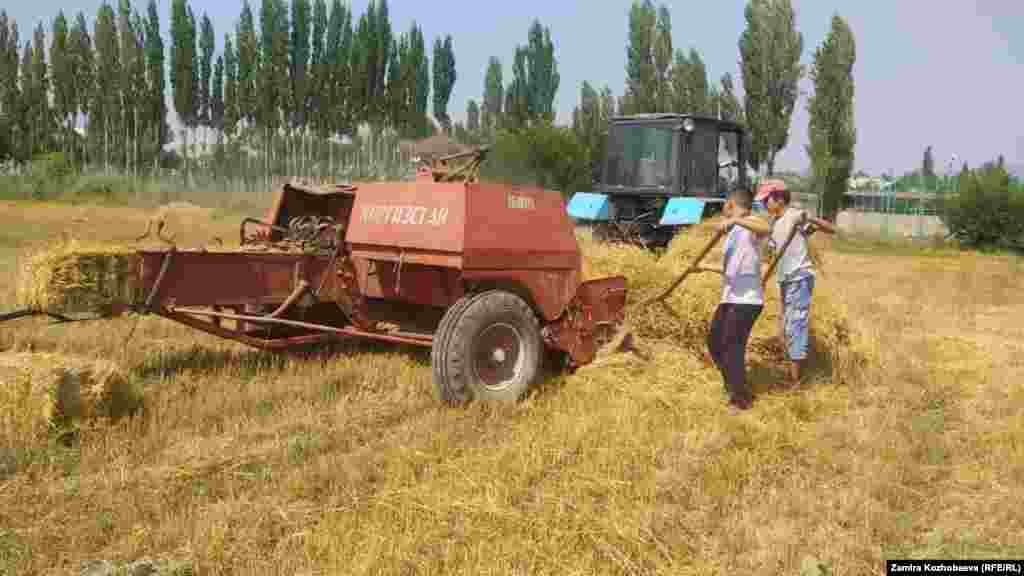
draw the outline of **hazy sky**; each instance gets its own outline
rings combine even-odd
[[[944,168],[953,153],[974,166],[1003,153],[1008,162],[1024,163],[1024,0],[794,0],[805,47],[803,59],[807,64],[829,28],[831,15],[837,12],[848,20],[859,44],[856,70],[857,168],[876,173],[892,169],[898,173],[919,166],[925,145],[934,146],[937,168]],[[515,44],[525,43],[530,20],[538,17],[551,31],[562,81],[556,99],[559,122],[568,122],[584,79],[599,87],[608,84],[616,95],[623,93],[629,0],[517,0],[510,2],[473,2],[466,0],[389,0],[393,29],[407,31],[413,20],[420,24],[429,47],[438,33],[453,35],[458,78],[448,108],[455,119],[464,119],[467,98],[480,99],[487,60],[493,54],[502,60],[506,84],[511,78],[511,62]],[[741,0],[664,1],[672,16],[674,47],[700,49],[713,79],[732,72],[740,91],[737,42],[744,25]],[[22,43],[41,19],[48,29],[59,7],[69,14],[84,11],[91,26],[101,0],[36,0],[5,3],[8,14],[17,20]],[[794,114],[789,145],[779,156],[778,167],[803,169],[807,162],[805,151],[807,117],[805,95]],[[219,53],[225,31],[234,29],[242,2],[190,0],[198,19],[205,10],[213,21]],[[161,23],[166,35],[171,0],[159,0]],[[364,12],[367,0],[350,0],[356,14]],[[143,15],[146,0],[132,1]],[[259,1],[249,0],[258,20]],[[810,81],[803,81],[804,93],[810,91]]]

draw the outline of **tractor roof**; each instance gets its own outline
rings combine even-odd
[[[638,122],[682,120],[686,118],[691,118],[695,120],[715,123],[723,127],[742,131],[746,128],[741,124],[732,121],[720,119],[714,116],[697,114],[679,113],[645,113],[639,114],[613,116],[610,122],[617,123],[623,123]]]

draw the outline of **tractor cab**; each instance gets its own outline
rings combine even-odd
[[[568,212],[579,224],[592,224],[598,236],[604,239],[628,241],[651,247],[665,246],[680,228],[698,223],[704,218],[721,210],[728,192],[735,187],[748,185],[746,170],[747,147],[745,130],[741,125],[711,117],[666,113],[615,117],[610,120],[600,182],[595,185],[595,191],[576,193],[569,203]]]

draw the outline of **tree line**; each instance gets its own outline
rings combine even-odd
[[[511,132],[529,141],[529,147],[563,145],[562,151],[531,151],[535,166],[548,165],[539,180],[569,183],[576,189],[590,186],[598,177],[605,147],[607,122],[612,116],[645,113],[674,112],[712,116],[744,124],[750,135],[748,162],[751,169],[774,175],[776,156],[788,146],[792,115],[799,97],[799,82],[808,74],[815,90],[808,100],[809,140],[807,148],[815,191],[821,195],[825,214],[833,214],[839,209],[853,165],[856,136],[853,111],[854,94],[853,67],[856,61],[856,44],[848,23],[838,13],[833,16],[829,33],[814,53],[809,71],[801,62],[804,47],[803,36],[796,28],[796,14],[790,0],[748,0],[744,12],[746,26],[737,42],[743,97],[737,96],[735,79],[728,71],[713,81],[700,51],[695,46],[685,50],[673,45],[671,17],[666,5],[655,6],[652,0],[634,0],[627,15],[626,80],[621,95],[616,97],[607,83],[600,91],[590,81],[584,81],[572,115],[571,136],[544,134],[556,129],[546,124],[546,116],[518,103],[525,101],[502,92],[500,61],[492,56],[485,78],[482,105],[471,99],[467,104],[467,126],[456,126],[457,133],[466,141],[493,140],[496,129]],[[525,51],[526,60],[539,70],[557,69],[539,41],[539,33],[531,32],[530,50]],[[527,93],[546,96],[553,83],[544,80]],[[514,75],[524,69],[517,49]],[[535,127],[534,133],[523,133],[524,123]],[[571,164],[581,158],[586,167]],[[557,74],[553,85],[557,90]]]
[[[362,124],[397,138],[421,138],[441,129],[468,143],[496,142],[500,135],[521,135],[532,129],[554,130],[554,100],[561,82],[550,29],[535,18],[527,31],[526,42],[514,48],[509,80],[497,55],[488,60],[481,99],[466,102],[466,123],[453,123],[447,109],[457,77],[452,36],[437,36],[430,51],[416,22],[404,33],[392,29],[387,0],[372,0],[360,16],[339,0],[261,0],[256,10],[245,0],[232,30],[225,31],[217,52],[213,24],[205,13],[197,15],[188,0],[171,0],[168,43],[161,36],[156,0],[150,0],[143,16],[126,0],[100,5],[91,27],[81,11],[70,22],[61,10],[53,20],[48,38],[42,23],[22,45],[16,23],[0,11],[0,155],[21,160],[58,149],[80,166],[93,165],[137,173],[168,164],[164,147],[174,138],[167,120],[169,100],[180,121],[186,179],[192,167],[208,167],[220,177],[284,174],[335,173],[335,153],[344,137],[354,138]],[[798,83],[808,72],[800,62],[804,45],[790,0],[749,0],[744,11],[746,26],[737,42],[742,98],[730,72],[713,79],[698,48],[674,46],[669,9],[650,0],[635,0],[627,13],[626,82],[618,98],[609,87],[583,82],[567,135],[531,139],[531,145],[566,145],[570,150],[536,152],[552,170],[567,172],[551,180],[565,183],[590,181],[603,154],[605,125],[612,115],[655,112],[683,112],[711,115],[745,124],[750,134],[749,165],[773,175],[776,155],[788,145],[792,114],[799,96]],[[808,102],[810,141],[807,148],[816,189],[824,194],[829,210],[838,206],[854,161],[853,78],[856,47],[848,25],[837,13],[828,36],[817,49],[809,73],[815,89]]]
[[[204,150],[213,141],[216,166],[232,165],[241,176],[253,173],[252,161],[259,158],[266,173],[308,173],[309,164],[320,160],[324,143],[354,134],[362,124],[406,138],[425,137],[437,129],[427,107],[443,129],[451,127],[447,107],[457,76],[452,36],[437,36],[430,54],[421,28],[414,22],[405,32],[393,31],[386,0],[372,0],[361,16],[337,0],[262,0],[256,10],[245,0],[233,30],[224,31],[219,54],[215,48],[216,33],[208,14],[197,15],[188,0],[172,0],[170,12],[170,36],[166,44],[160,33],[160,16],[155,0],[150,0],[144,16],[127,0],[118,0],[117,8],[104,1],[90,26],[82,11],[70,23],[62,9],[53,20],[49,35],[41,22],[22,46],[17,23],[0,10],[0,159],[28,160],[44,152],[61,151],[78,166],[99,164],[112,170],[133,172],[161,167],[164,147],[174,139],[168,121],[167,94],[181,125],[188,172],[189,141],[200,140]]]

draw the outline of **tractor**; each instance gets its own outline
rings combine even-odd
[[[578,192],[571,198],[567,208],[570,217],[579,225],[591,227],[596,239],[613,242],[628,242],[652,249],[665,248],[678,231],[721,211],[730,190],[749,185],[746,159],[749,147],[746,130],[741,124],[712,117],[689,114],[657,113],[614,117],[609,121],[605,156],[602,161],[600,181],[592,192]]]

